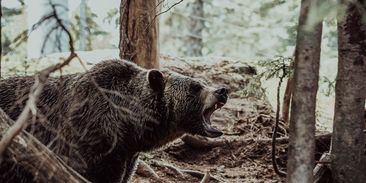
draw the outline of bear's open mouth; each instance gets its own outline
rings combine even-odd
[[[214,137],[218,137],[222,135],[223,133],[223,132],[211,126],[211,121],[210,119],[212,114],[218,109],[222,108],[225,104],[224,102],[218,102],[214,104],[214,105],[203,110],[203,122],[204,132],[206,136],[214,138]]]

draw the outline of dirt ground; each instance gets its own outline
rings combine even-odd
[[[274,122],[274,113],[270,105],[265,96],[261,95],[261,98],[249,97],[243,97],[243,91],[256,73],[256,69],[241,61],[229,60],[222,58],[217,58],[210,60],[209,65],[207,60],[198,59],[174,59],[167,57],[161,61],[163,67],[168,68],[180,73],[204,80],[210,85],[228,87],[230,91],[230,98],[225,106],[220,110],[215,112],[211,120],[215,126],[224,131],[224,136],[209,141],[220,142],[212,147],[205,147],[205,145],[196,145],[188,144],[179,139],[164,148],[142,155],[140,159],[147,163],[157,174],[159,179],[153,178],[142,171],[142,166],[139,166],[137,173],[133,178],[131,182],[200,182],[204,173],[209,172],[212,178],[207,182],[284,182],[284,179],[277,176],[273,170],[271,162],[271,133]],[[285,166],[286,153],[285,144],[279,144],[277,148],[277,155],[281,167]],[[286,125],[281,125],[279,132],[279,137],[287,136],[287,129]],[[261,89],[255,92],[262,92]],[[194,170],[193,174],[190,170]]]

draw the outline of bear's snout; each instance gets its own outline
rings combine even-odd
[[[222,87],[223,88],[220,88],[214,91],[214,95],[217,97],[219,102],[226,103],[228,98],[228,90],[226,88]]]

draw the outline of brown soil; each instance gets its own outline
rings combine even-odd
[[[162,66],[180,73],[204,80],[210,85],[224,85],[230,89],[231,93],[228,103],[219,111],[215,112],[211,120],[219,128],[226,133],[222,137],[212,140],[227,142],[218,147],[210,148],[191,147],[179,139],[162,149],[147,154],[143,154],[141,158],[144,161],[158,174],[160,182],[199,182],[203,178],[185,173],[181,175],[176,170],[160,164],[169,164],[179,169],[199,171],[203,173],[207,171],[216,178],[208,182],[284,182],[284,179],[277,176],[273,170],[271,162],[271,140],[272,126],[274,123],[274,113],[269,103],[265,98],[242,97],[242,92],[256,73],[256,69],[240,61],[228,60],[224,58],[211,58],[209,65],[207,58],[203,59],[174,59],[167,57],[163,57]],[[286,144],[278,144],[277,151],[280,166],[284,168],[286,157]],[[151,176],[146,176],[139,172],[133,177],[132,182],[159,182]],[[287,127],[282,125],[279,131],[279,136],[283,136],[287,135]],[[256,92],[262,92],[261,89]],[[160,162],[158,166],[156,162]]]

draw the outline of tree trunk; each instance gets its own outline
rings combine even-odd
[[[30,134],[24,131],[19,134],[7,148],[3,157],[1,157],[0,168],[0,182],[19,182],[22,180],[27,179],[42,183],[50,182],[61,183],[67,182],[74,183],[78,183],[89,182],[70,167],[56,155]],[[0,139],[6,131],[14,122],[6,114],[0,107]]]
[[[294,75],[290,74],[287,81],[286,88],[284,94],[282,109],[282,118],[284,122],[284,123],[288,125],[289,117],[290,108],[290,104],[292,96],[293,84],[293,76]]]
[[[159,50],[158,39],[159,27],[158,18],[156,14],[157,6],[156,0],[121,0],[120,9],[120,43],[119,41],[120,58],[128,60],[134,62],[138,65],[148,69],[155,68],[159,68],[159,62],[158,58]]]
[[[38,58],[45,55],[52,53],[62,52],[69,51],[68,37],[66,33],[57,24],[56,20],[52,18],[44,22],[36,29],[32,31],[32,27],[36,24],[43,18],[48,15],[52,12],[52,8],[50,2],[56,6],[56,10],[59,18],[63,20],[65,25],[67,25],[69,21],[68,14],[68,0],[28,0],[27,3],[28,10],[27,8],[28,17],[27,15],[28,22],[29,36],[27,42],[27,52],[28,58]]]
[[[315,6],[317,2],[316,0],[302,0],[299,21],[296,50],[295,55],[294,83],[293,88],[293,94],[291,106],[290,129],[290,135],[287,170],[287,182],[292,183],[313,183],[314,154],[315,144],[315,119],[316,97],[318,86],[319,71],[320,51],[322,28],[322,22],[317,23],[311,30],[306,29],[306,24],[310,8]]]
[[[185,40],[186,49],[185,54],[188,56],[202,56],[203,43],[202,38],[202,32],[204,28],[204,4],[203,0],[194,0],[194,1],[187,4],[188,14],[189,14],[188,21],[188,30],[189,34],[187,36]]]
[[[2,42],[2,1],[0,0],[0,80],[2,77],[2,45],[3,47]]]
[[[365,144],[364,135],[362,131],[364,128],[364,113],[366,86],[366,26],[364,18],[365,16],[364,8],[361,1],[354,2],[346,1],[341,1],[345,8],[345,12],[340,13],[343,17],[338,16],[338,72],[336,82],[336,92],[333,132],[331,153],[333,154],[332,169],[333,178],[335,182],[344,183],[358,183],[365,182],[365,167],[364,162],[365,155],[362,149]],[[360,2],[359,5],[355,3]]]

